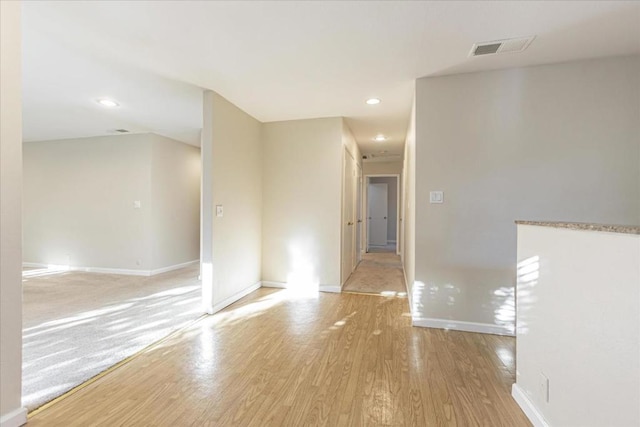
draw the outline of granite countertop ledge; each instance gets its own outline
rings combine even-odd
[[[528,225],[570,229],[575,230],[597,231],[640,235],[640,226],[620,225],[613,225],[589,223],[571,222],[561,222],[539,221],[514,221],[519,225]]]

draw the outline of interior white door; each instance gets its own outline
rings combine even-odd
[[[355,263],[354,267],[360,262],[362,253],[362,217],[363,219],[362,210],[362,171],[359,165],[356,165],[356,209],[355,207],[356,215],[356,232]]]
[[[341,281],[343,285],[352,272],[354,264],[355,228],[354,196],[355,184],[355,160],[345,148],[343,160],[343,186],[342,215],[343,223],[342,228]]]
[[[380,183],[372,184],[370,183],[368,187],[368,242],[370,246],[383,246],[387,244],[387,223],[388,207],[387,203],[388,191],[387,183]]]

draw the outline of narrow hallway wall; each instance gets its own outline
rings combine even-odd
[[[342,118],[318,119],[268,123],[264,124],[264,161],[263,184],[264,193],[263,236],[263,280],[278,286],[292,285],[297,286],[340,286],[340,280],[342,149]]]
[[[205,310],[209,312],[217,311],[260,286],[261,275],[262,227],[262,187],[263,145],[261,140],[262,124],[215,92],[207,91],[204,96],[205,112],[202,145],[203,177],[202,187],[204,192],[203,218],[202,255],[202,277]],[[222,215],[216,215],[216,206],[222,206]]]

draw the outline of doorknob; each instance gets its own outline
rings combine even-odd
[[[385,219],[387,219],[386,215],[384,218]]]

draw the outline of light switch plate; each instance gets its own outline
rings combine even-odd
[[[216,205],[216,216],[219,217],[223,217],[223,206],[221,205]]]
[[[136,200],[135,202],[134,200],[134,208],[137,209],[141,208],[141,201]]]
[[[431,191],[430,193],[430,197],[429,202],[432,203],[442,203],[444,202],[444,198],[443,191]]]

